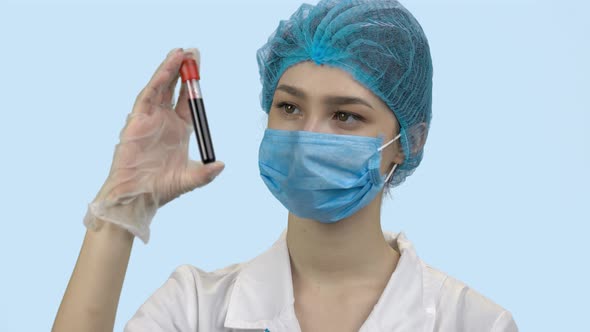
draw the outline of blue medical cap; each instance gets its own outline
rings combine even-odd
[[[277,83],[287,68],[304,61],[314,61],[317,65],[324,64],[339,68],[351,74],[353,78],[383,100],[394,113],[400,125],[401,144],[405,157],[403,164],[399,165],[394,173],[391,185],[395,186],[404,181],[407,176],[411,175],[422,159],[423,150],[416,147],[421,139],[425,140],[431,120],[432,90],[432,65],[427,38],[417,20],[396,0],[322,0],[316,6],[304,4],[287,20],[283,20],[265,44],[256,53],[262,85],[261,102],[264,112],[269,112]]]

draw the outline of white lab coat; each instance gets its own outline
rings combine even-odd
[[[294,310],[294,300],[289,258],[285,230],[271,248],[248,262],[232,265],[213,272],[207,272],[193,266],[185,265],[178,267],[169,278],[138,310],[125,327],[125,332],[146,331],[240,332],[244,331],[301,332]],[[417,256],[413,246],[402,233],[398,234],[383,232],[387,242],[402,255],[378,302],[358,332],[403,331],[470,332],[490,331],[497,332],[514,332],[518,331],[510,313],[464,284],[427,265]]]

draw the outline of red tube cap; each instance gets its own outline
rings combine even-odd
[[[180,68],[180,73],[182,81],[183,82],[194,79],[199,80],[200,80],[200,78],[198,66],[196,62],[193,58],[185,58],[182,63],[182,64]]]

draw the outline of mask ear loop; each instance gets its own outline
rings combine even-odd
[[[399,134],[387,143],[382,146],[379,148],[378,149],[379,153],[381,151],[388,146],[394,142],[401,137],[401,133]]]
[[[384,145],[379,148],[378,149],[379,152],[394,142],[401,137],[401,133]],[[393,174],[398,165],[399,164],[394,164],[393,168],[391,170],[387,176],[384,182],[384,183],[388,183],[388,182]]]
[[[394,164],[394,165],[386,178],[384,182],[384,183],[388,183],[388,182],[393,174],[398,165],[399,164]]]

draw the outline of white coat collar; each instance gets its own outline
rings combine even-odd
[[[285,228],[278,240],[265,252],[246,263],[238,275],[232,292],[224,325],[226,328],[243,329],[267,329],[271,332],[280,331],[299,331],[298,325],[294,309],[294,299],[289,255],[287,245]],[[433,276],[424,273],[424,264],[417,256],[411,242],[407,240],[403,233],[397,234],[384,231],[384,237],[390,245],[402,254],[396,268],[377,303],[359,332],[372,331],[427,331],[433,328],[435,309],[435,299],[443,280],[436,280]]]

